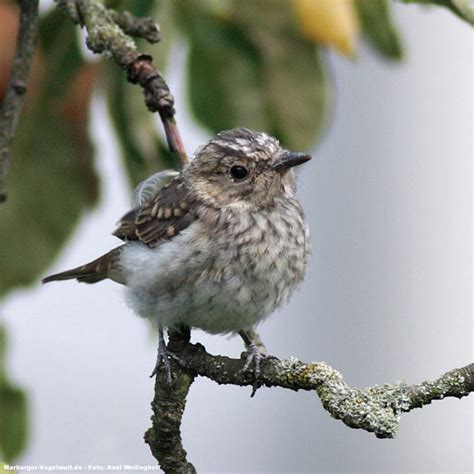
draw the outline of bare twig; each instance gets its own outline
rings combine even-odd
[[[137,18],[127,11],[121,12],[120,13],[110,9],[109,11],[113,19],[122,30],[125,33],[132,36],[146,39],[149,43],[156,43],[160,41],[160,29],[158,24],[150,17]]]
[[[27,90],[27,84],[37,37],[38,15],[38,0],[21,0],[20,5],[21,9],[20,18],[20,24],[15,55],[12,66],[11,73],[4,100],[0,107],[0,202],[5,201],[7,197],[6,190],[6,180],[10,164],[12,143],[16,132],[24,96]]]
[[[64,8],[74,22],[78,23],[87,30],[87,45],[93,52],[111,57],[121,68],[125,70],[129,81],[140,85],[144,92],[145,102],[149,110],[153,112],[158,112],[162,121],[170,150],[174,153],[181,167],[188,163],[188,158],[175,121],[174,99],[167,85],[160,72],[153,66],[151,56],[138,52],[134,42],[118,25],[115,20],[117,13],[112,13],[102,5],[91,0],[55,0],[59,5]],[[138,27],[133,30],[138,31]]]

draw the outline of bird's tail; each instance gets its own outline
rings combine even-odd
[[[125,280],[120,267],[120,253],[123,245],[112,250],[93,261],[84,265],[46,277],[42,281],[43,284],[53,281],[60,281],[72,279],[75,279],[79,282],[90,283],[95,283],[108,278],[119,283],[125,284]]]

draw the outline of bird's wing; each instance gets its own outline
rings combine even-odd
[[[155,197],[156,193],[171,181],[179,175],[178,171],[170,169],[160,171],[152,175],[138,185],[135,189],[133,195],[133,205],[143,205],[147,201]]]
[[[151,198],[147,200],[141,205],[133,209],[121,218],[116,229],[113,234],[123,240],[128,241],[140,241],[151,247],[159,245],[162,241],[171,239],[197,219],[196,205],[190,198],[189,193],[181,177],[178,176],[163,187]]]

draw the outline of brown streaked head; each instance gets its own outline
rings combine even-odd
[[[183,176],[200,198],[217,207],[237,205],[259,207],[270,205],[276,198],[293,195],[295,186],[295,178],[292,168],[309,160],[312,156],[302,153],[293,153],[283,148],[276,139],[262,132],[257,132],[242,127],[222,132],[196,151],[194,159],[183,172]]]

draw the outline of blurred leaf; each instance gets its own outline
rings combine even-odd
[[[325,122],[329,99],[329,85],[325,67],[318,47],[301,37],[295,28],[291,6],[283,2],[274,2],[270,10],[266,1],[241,0],[235,3],[234,17],[258,50],[261,68],[260,87],[266,106],[266,111],[271,133],[280,138],[284,145],[295,150],[310,148],[318,137]]]
[[[174,21],[174,5],[173,0],[155,0],[149,15],[154,18],[159,23],[161,34],[161,39],[159,43],[145,46],[147,50],[153,57],[154,63],[161,72],[165,72],[171,48],[176,38],[176,25]]]
[[[6,331],[2,325],[0,325],[0,385],[6,383],[6,362],[5,362],[7,346],[7,338]]]
[[[399,36],[391,17],[390,6],[388,0],[358,0],[356,3],[357,8],[366,38],[376,51],[387,58],[397,60],[402,58],[403,52]]]
[[[455,13],[463,19],[472,25],[474,25],[474,9],[473,5],[472,0],[451,0],[451,5]]]
[[[149,112],[145,104],[143,95],[140,88],[127,82],[123,71],[114,64],[107,62],[107,79],[106,90],[108,106],[112,121],[122,152],[123,158],[132,186],[138,183],[157,170],[176,166],[174,159],[168,151],[167,147],[162,143],[157,126],[157,116]],[[171,4],[170,0],[151,1],[135,0],[124,1],[122,7],[137,16],[151,16],[159,22],[162,33],[163,41],[155,45],[150,45],[143,40],[136,40],[140,50],[145,51],[153,56],[155,64],[161,71],[165,66],[173,35]]]
[[[141,90],[137,87],[126,82],[123,72],[113,64],[107,64],[107,87],[106,92],[109,111],[114,129],[120,145],[124,162],[132,185],[136,184],[148,174],[150,163],[157,154],[159,136],[151,114],[146,108]]]
[[[13,461],[25,448],[27,440],[27,417],[28,413],[27,408],[27,400],[24,391],[10,384],[7,378],[5,369],[6,335],[4,328],[0,325],[0,459],[9,462]]]
[[[19,456],[26,446],[27,438],[27,403],[24,391],[7,385],[0,386],[0,452],[3,459],[9,462]]]
[[[63,13],[56,8],[40,22],[40,42],[45,58],[43,79],[35,96],[30,96],[30,104],[23,115],[15,142],[9,180],[9,199],[0,209],[0,295],[14,287],[30,284],[42,274],[64,244],[85,208],[92,206],[97,200],[98,189],[97,178],[93,168],[93,148],[87,133],[88,106],[95,74],[85,65],[78,46],[75,28]]]
[[[430,4],[444,7],[449,9],[456,15],[470,24],[474,26],[474,8],[472,5],[472,0],[400,0],[404,3],[411,3]]]
[[[354,4],[354,0],[292,0],[297,13],[301,31],[305,37],[315,42],[335,48],[344,55],[353,55],[355,52],[359,29],[358,18]],[[376,3],[380,0],[370,0],[371,2]]]
[[[178,3],[181,22],[190,41],[189,72],[189,86],[192,109],[198,120],[214,132],[227,128],[242,126],[264,130],[278,137],[285,146],[294,149],[309,148],[314,142],[324,122],[328,100],[327,76],[316,46],[299,35],[291,6],[285,2],[274,2],[242,0],[233,3],[233,8],[224,16],[218,16],[210,10],[196,8],[196,3],[182,0]],[[188,14],[192,7],[193,15]]]
[[[191,49],[189,55],[189,72],[188,81],[191,107],[198,120],[215,132],[225,129],[244,125],[251,128],[264,129],[267,125],[265,105],[260,88],[260,62],[257,50],[244,36],[240,29],[226,21],[203,10],[195,9],[192,15],[187,16],[186,9],[183,9],[183,24],[191,42]],[[188,2],[181,2],[182,7]]]

